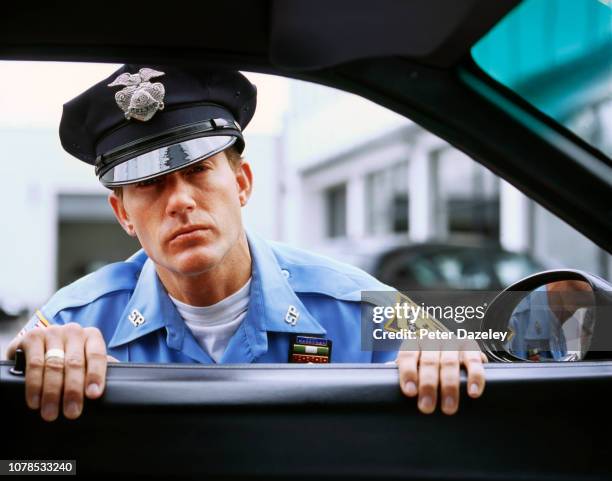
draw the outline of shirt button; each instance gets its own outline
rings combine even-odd
[[[284,276],[284,277],[288,279],[290,276],[290,274],[288,270],[284,269],[281,270],[281,271]]]

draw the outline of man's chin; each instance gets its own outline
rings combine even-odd
[[[199,247],[198,249],[190,249],[173,256],[171,263],[174,271],[186,275],[196,275],[204,273],[214,268],[221,260],[219,255],[211,249]]]

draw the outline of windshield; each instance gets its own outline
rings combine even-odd
[[[517,7],[501,22],[473,47],[472,54],[475,61],[487,74],[511,89],[540,110],[565,126],[608,156],[612,156],[612,2],[608,0],[526,0]]]

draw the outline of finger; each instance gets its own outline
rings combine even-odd
[[[481,353],[480,351],[465,351],[463,354],[463,364],[465,365],[467,372],[467,377],[468,395],[473,398],[477,398],[481,396],[485,386],[485,371],[483,365]]]
[[[85,328],[86,338],[85,348],[86,362],[86,396],[92,400],[101,396],[104,390],[107,365],[106,345],[100,331],[96,328]]]
[[[79,325],[75,323],[69,323],[64,326],[65,349],[66,353],[64,372],[63,409],[64,416],[69,419],[75,419],[80,416],[83,408],[83,398],[85,378],[85,334],[83,328]]]
[[[39,409],[43,382],[44,370],[44,352],[45,348],[44,333],[43,328],[37,328],[26,334],[18,345],[24,350],[26,361],[25,384],[25,391],[26,403],[30,409]]]
[[[15,356],[16,351],[20,346],[20,345],[24,338],[24,336],[17,336],[11,340],[7,348],[5,355],[7,360],[12,360]]]
[[[440,360],[440,382],[441,404],[441,408],[444,413],[448,415],[452,415],[457,411],[459,402],[460,366],[459,359],[460,355],[458,351],[448,351],[446,350],[441,353]]]
[[[418,382],[418,363],[420,351],[418,350],[402,351],[399,352],[396,362],[398,366],[400,387],[405,396],[414,397],[418,392],[417,384]]]
[[[435,409],[437,398],[437,393],[439,377],[439,369],[440,351],[436,350],[425,350],[421,352],[419,361],[418,392],[419,396],[418,405],[420,411],[426,414],[432,413]]]
[[[488,359],[485,353],[481,349],[479,345],[476,341],[472,340],[463,340],[459,345],[459,351],[463,351],[461,357],[463,360],[463,352],[467,352],[471,351],[478,352],[483,363],[487,363]]]
[[[47,421],[53,421],[58,418],[59,410],[59,406],[63,389],[64,373],[64,359],[56,357],[45,358],[44,365],[43,383],[41,401],[42,404],[41,413],[42,418]],[[45,353],[52,349],[64,350],[64,345],[63,338],[61,334],[61,327],[57,326],[50,326],[44,330],[45,334]]]

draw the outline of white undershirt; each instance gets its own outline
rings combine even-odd
[[[573,315],[563,323],[562,328],[566,342],[566,347],[568,354],[577,354],[580,360],[587,353],[590,344],[592,332],[592,322],[590,323],[587,319],[589,309],[585,308],[580,308],[575,311]]]
[[[200,345],[210,356],[215,362],[219,362],[231,338],[245,317],[248,309],[251,279],[249,278],[245,285],[233,294],[210,306],[200,307],[192,306],[181,302],[171,296],[169,296],[187,325]]]

